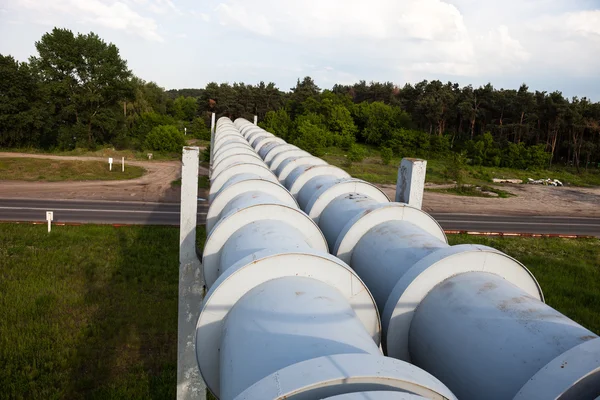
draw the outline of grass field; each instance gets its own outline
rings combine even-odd
[[[176,377],[178,267],[178,229],[170,227],[55,226],[49,235],[44,225],[0,224],[0,367],[0,398],[21,399],[166,399],[175,397]],[[493,246],[519,259],[533,272],[543,288],[547,303],[599,334],[600,332],[600,240],[537,239],[531,238],[490,238],[461,235],[449,237],[451,243],[480,243]],[[199,228],[197,241],[200,246],[205,240],[205,231]]]
[[[57,160],[29,158],[0,158],[0,180],[46,181],[73,181],[96,180],[120,180],[131,179],[140,177],[145,173],[145,169],[141,167],[128,165],[126,164],[124,173],[122,172],[120,162],[114,164],[111,172],[107,162],[93,161]]]
[[[0,398],[19,399],[166,399],[175,397],[176,383],[178,267],[178,229],[164,227],[138,227],[116,228],[109,226],[54,227],[50,235],[43,226],[2,224],[0,228],[0,366]]]
[[[472,166],[464,166],[466,184],[482,185],[491,183],[493,178],[510,179],[522,179],[525,183],[528,178],[537,179],[546,178],[557,179],[567,185],[580,186],[600,186],[600,169],[590,169],[587,173],[583,170],[578,174],[574,168],[556,166],[549,170],[531,171],[507,168]],[[393,158],[389,165],[382,164],[378,150],[367,146],[360,145],[366,153],[365,159],[361,162],[352,163],[352,165],[347,164],[345,154],[340,148],[327,148],[326,153],[322,158],[329,163],[341,167],[353,176],[370,182],[384,184],[395,184],[397,179],[397,172],[401,159],[397,157]],[[446,172],[449,164],[448,160],[426,158],[428,162],[426,180],[428,182],[437,184],[452,183]],[[415,156],[407,153],[406,157]]]

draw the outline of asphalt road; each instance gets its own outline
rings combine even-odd
[[[35,221],[44,222],[46,211],[54,211],[54,223],[87,223],[120,224],[179,225],[179,203],[153,203],[131,202],[64,200],[0,199],[0,221]],[[481,232],[548,234],[600,236],[600,218],[564,217],[480,215],[474,214],[451,214],[433,213],[432,215],[445,230]],[[198,200],[198,223],[203,225],[208,207],[206,201]]]

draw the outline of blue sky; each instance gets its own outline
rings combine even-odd
[[[255,83],[272,81],[285,91],[295,84],[296,79],[310,74],[322,88],[329,88],[335,83],[349,84],[361,80],[391,81],[399,85],[424,79],[449,80],[477,86],[491,81],[495,87],[516,88],[524,82],[536,90],[560,90],[567,96],[586,96],[600,102],[600,0],[374,0],[199,0],[0,0],[0,52],[24,61],[35,52],[34,42],[54,26],[65,27],[77,32],[95,32],[107,41],[115,43],[135,74],[146,80],[151,80],[166,88],[202,87],[210,81]]]

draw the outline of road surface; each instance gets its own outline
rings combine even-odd
[[[54,211],[54,223],[142,224],[146,225],[179,225],[179,203],[154,203],[102,201],[66,200],[0,199],[0,221],[34,221],[45,222],[45,211]],[[600,237],[600,218],[569,217],[513,216],[432,213],[432,215],[445,230],[484,232],[580,235]],[[198,200],[198,223],[203,225],[209,204],[203,199]]]

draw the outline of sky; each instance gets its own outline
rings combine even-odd
[[[153,81],[166,88],[200,88],[211,82],[275,82],[280,89],[287,90],[305,76],[311,76],[321,88],[331,88],[335,83],[350,84],[360,81],[390,81],[398,85],[436,79],[478,86],[490,82],[497,88],[517,88],[525,82],[531,90],[562,91],[565,96],[587,97],[600,102],[600,0],[231,0],[0,0],[0,53],[24,61],[37,52],[34,43],[55,26],[82,33],[95,32],[106,41],[116,44],[134,74],[145,80]]]

